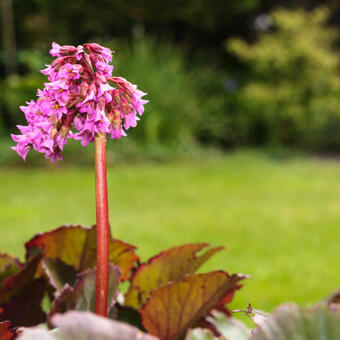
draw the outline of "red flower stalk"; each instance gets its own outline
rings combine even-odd
[[[109,244],[110,232],[108,212],[107,174],[106,171],[106,145],[105,134],[98,134],[95,138],[95,180],[96,202],[96,221],[97,243],[97,265],[96,288],[95,309],[95,313],[102,316],[107,316],[108,308],[108,295],[109,273]]]

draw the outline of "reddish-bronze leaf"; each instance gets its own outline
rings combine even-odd
[[[63,288],[65,284],[73,286],[76,280],[77,276],[77,272],[75,268],[71,266],[66,264],[62,261],[58,259],[57,260],[53,260],[49,258],[44,258],[42,262],[42,266],[43,270],[48,278],[51,285],[57,290],[59,290]]]
[[[7,277],[15,274],[19,272],[22,266],[22,265],[18,259],[7,254],[0,254],[0,287],[1,287],[3,280]]]
[[[11,329],[10,331],[10,322],[8,321],[4,321],[6,322],[0,322],[0,340],[9,340],[13,338],[14,337],[14,333]]]
[[[95,311],[95,301],[96,279],[96,269],[88,269],[77,275],[77,279],[73,288],[67,284],[59,291],[56,292],[56,295],[51,307],[51,310],[48,316],[49,319],[54,313],[64,313],[70,310]],[[110,264],[108,301],[109,311],[113,306],[116,300],[117,290],[121,271],[119,267]]]
[[[330,305],[334,305],[332,306],[339,308],[340,306],[340,289],[337,289],[336,291],[332,293],[329,297],[326,298],[326,302]]]
[[[86,228],[79,225],[77,226],[63,226],[49,232],[39,234],[26,243],[27,257],[29,258],[36,253],[37,249],[43,249],[46,257],[54,261],[59,260],[69,266],[73,266],[78,273],[88,268],[94,268],[96,264],[96,227]],[[121,280],[126,280],[129,276],[135,264],[139,260],[138,256],[134,253],[135,247],[127,243],[111,238],[110,243],[110,262],[120,267],[122,271]]]
[[[29,260],[26,265],[22,268],[20,272],[5,279],[2,286],[0,290],[0,305],[7,302],[14,296],[16,296],[28,286],[29,286],[34,279],[35,273],[36,275],[37,270],[42,258],[42,254],[39,254]]]
[[[31,326],[43,322],[45,319],[45,315],[41,308],[41,304],[45,291],[45,284],[44,279],[40,278],[40,279],[35,278],[38,268],[42,258],[42,254],[38,254],[30,259],[24,267],[16,274],[6,278],[0,290],[0,304],[3,312],[0,316],[0,321],[10,320],[13,327],[22,326]]]
[[[4,322],[0,322],[0,340],[9,340],[13,338],[15,334],[10,328],[11,324],[9,321],[2,321]],[[0,306],[0,314],[4,313],[3,312],[3,310]]]
[[[176,281],[182,278],[184,275],[193,273],[214,254],[225,247],[215,247],[206,249],[203,253],[197,254],[210,245],[206,243],[198,243],[196,244],[188,244],[172,248],[164,251],[152,258],[147,263],[140,265],[132,278],[130,288],[126,296],[125,305],[137,308],[141,307],[146,301],[152,290],[165,284],[171,281]]]
[[[140,311],[142,319],[143,325],[150,334],[158,336],[162,340],[173,340],[179,337],[199,320],[206,315],[227,296],[230,296],[236,289],[240,288],[239,281],[245,278],[245,276],[237,274],[230,276],[225,272],[219,271],[209,273],[188,275],[180,281],[171,283],[156,289],[151,292],[151,296],[145,305]]]

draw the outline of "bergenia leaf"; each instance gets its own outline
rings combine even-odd
[[[94,268],[96,265],[96,227],[87,228],[79,225],[77,226],[63,226],[52,231],[39,234],[26,243],[27,257],[30,258],[38,250],[43,249],[46,257],[50,260],[48,264],[44,259],[44,266],[51,267],[51,261],[61,261],[65,264],[74,268],[76,272],[81,272],[88,268]],[[135,247],[124,242],[110,238],[110,262],[120,267],[122,271],[121,280],[126,280],[129,276],[135,264],[138,260],[138,256],[134,253]],[[54,269],[49,272],[49,276],[52,284],[56,285],[56,289],[60,288],[57,282],[63,282],[64,278],[54,277],[59,275],[58,262],[54,264]]]
[[[156,340],[156,338],[150,335],[144,333],[138,329],[130,325],[113,320],[101,317],[89,312],[78,312],[72,311],[62,315],[55,315],[52,319],[53,324],[58,328],[58,338],[65,340],[92,340],[96,339],[105,340]]]
[[[43,278],[37,279],[35,276],[42,258],[42,254],[39,254],[29,260],[25,266],[16,274],[8,277],[4,280],[0,290],[0,305],[4,311],[0,315],[0,321],[10,320],[13,327],[20,326],[30,326],[35,325],[45,320],[45,315],[41,307],[41,302],[45,292],[45,282]]]
[[[206,329],[198,328],[194,328],[196,329],[190,329],[185,338],[185,340],[235,340],[232,338],[228,339],[221,337],[215,337],[215,335],[210,330]]]
[[[61,339],[56,337],[50,332],[45,329],[47,328],[37,327],[34,327],[30,328],[24,328],[22,334],[16,339],[25,340],[61,340]]]
[[[56,296],[52,304],[51,310],[48,316],[49,320],[51,316],[56,313],[65,313],[66,311],[73,310],[90,311],[94,312],[95,302],[96,278],[96,269],[88,269],[77,275],[77,279],[74,288],[67,284],[61,290],[56,292]],[[110,264],[108,302],[109,310],[114,305],[121,271],[119,267]]]
[[[37,327],[30,329],[24,329],[23,334],[19,336],[18,340],[157,340],[157,338],[142,332],[138,329],[127,324],[101,317],[89,312],[70,311],[64,314],[57,314],[52,317],[53,325],[58,328],[50,332],[43,328]]]
[[[140,265],[132,277],[130,289],[126,295],[125,305],[137,308],[141,307],[146,301],[152,290],[165,284],[171,281],[176,281],[182,278],[185,274],[189,274],[193,273],[214,254],[225,248],[221,247],[215,247],[206,249],[203,253],[200,251],[210,245],[206,243],[199,243],[195,244],[188,244],[172,248],[164,251],[152,258],[147,263]]]
[[[14,333],[10,328],[10,324],[11,325],[9,321],[3,321],[5,322],[0,322],[0,340],[9,340],[13,338],[15,334]]]
[[[22,266],[21,262],[18,259],[7,254],[0,254],[0,288],[6,276],[7,277],[13,275],[19,272]]]
[[[207,317],[207,321],[212,324],[216,332],[225,338],[229,340],[248,340],[251,333],[251,329],[247,327],[244,323],[234,318],[228,316],[223,313],[216,311],[212,311],[212,316]]]
[[[63,288],[65,284],[69,284],[69,285],[73,286],[76,280],[77,276],[77,272],[75,268],[70,265],[65,264],[64,262],[58,259],[57,260],[53,260],[49,258],[44,258],[42,262],[42,266],[43,270],[48,278],[51,285],[57,290],[59,290]]]
[[[340,339],[340,310],[329,308],[326,303],[321,304],[316,307],[310,308],[304,308],[292,303],[288,303],[278,307],[270,317],[257,328],[253,332],[249,340],[317,340],[321,339],[330,340],[336,340]]]
[[[131,307],[125,306],[121,306],[118,302],[115,306],[115,310],[114,310],[116,314],[114,318],[115,319],[119,321],[124,322],[137,327],[138,328],[143,329],[143,326],[141,321],[141,317],[138,311],[138,310],[135,309]]]
[[[184,332],[195,325],[200,319],[208,314],[214,307],[218,306],[225,301],[230,301],[232,296],[236,289],[240,288],[239,281],[245,278],[245,276],[237,274],[230,276],[225,272],[219,271],[209,273],[188,275],[182,280],[165,285],[152,291],[151,296],[145,305],[140,311],[144,328],[150,333],[158,337],[163,340],[171,340],[176,339],[181,336]]]

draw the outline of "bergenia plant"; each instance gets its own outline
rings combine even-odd
[[[211,257],[225,247],[211,247],[206,243],[191,243],[166,249],[143,263],[135,252],[137,247],[112,237],[109,227],[105,147],[107,138],[120,139],[130,127],[135,127],[147,101],[142,99],[145,94],[123,78],[112,76],[112,52],[108,48],[92,43],[79,46],[63,46],[53,43],[51,53],[56,59],[42,71],[49,78],[43,90],[38,90],[38,99],[21,108],[27,120],[27,126],[18,126],[21,134],[11,136],[17,144],[13,149],[25,159],[31,149],[41,152],[52,161],[60,159],[62,151],[69,138],[80,140],[83,147],[94,141],[95,150],[96,224],[90,228],[79,225],[63,226],[35,236],[26,243],[26,261],[22,262],[13,256],[0,253],[0,340],[14,339],[18,334],[18,327],[31,327],[45,322],[49,328],[56,328],[51,333],[41,328],[24,331],[20,339],[84,339],[131,340],[144,339],[181,340],[191,327],[212,328],[206,319],[215,309],[230,317],[229,304],[246,276],[219,270],[206,273],[195,273]],[[97,317],[83,311],[97,312]],[[121,321],[127,322],[134,327],[123,325]],[[125,290],[120,289],[120,283],[124,283]],[[103,316],[113,320],[102,319]]]
[[[109,64],[112,60],[112,50],[95,43],[89,43],[77,46],[61,46],[54,42],[50,54],[57,58],[41,72],[47,76],[48,80],[44,85],[44,89],[38,89],[36,101],[32,100],[20,108],[25,114],[28,126],[17,126],[21,134],[11,136],[17,144],[13,149],[25,160],[28,152],[32,149],[42,153],[53,162],[57,159],[62,160],[61,152],[69,139],[80,140],[82,146],[95,142],[96,217],[97,221],[97,259],[96,304],[95,309],[98,315],[106,315],[107,311],[109,268],[109,243],[110,233],[108,215],[105,144],[107,138],[118,139],[126,135],[126,130],[137,125],[138,115],[142,115],[147,101],[142,99],[145,93],[137,89],[137,87],[121,77],[112,77],[113,67]]]

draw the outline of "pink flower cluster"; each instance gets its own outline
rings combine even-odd
[[[21,133],[20,135],[12,135],[12,139],[18,144],[13,149],[24,159],[32,148],[42,153],[53,162],[57,158],[62,160],[61,153],[69,138],[80,140],[83,147],[94,140],[95,134],[104,133],[114,139],[118,139],[126,135],[125,130],[136,126],[139,119],[137,114],[142,115],[146,101],[141,98],[146,94],[123,78],[112,76],[113,67],[109,64],[112,60],[112,54],[111,50],[95,43],[90,43],[77,46],[61,46],[56,43],[52,43],[50,54],[57,58],[41,72],[47,76],[49,81],[44,84],[44,89],[37,92],[38,99],[30,102],[19,108],[24,112],[28,126],[17,126]]]

